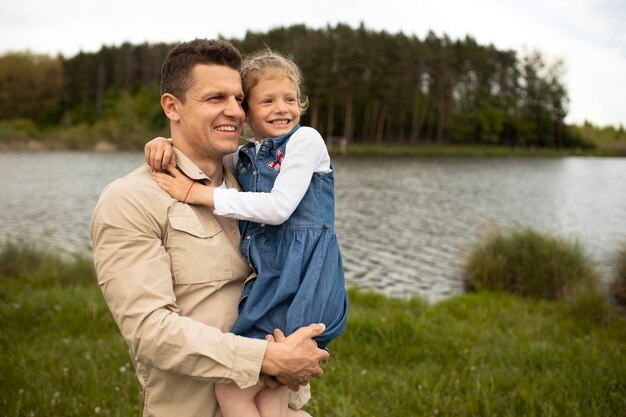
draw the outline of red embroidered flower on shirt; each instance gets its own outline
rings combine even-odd
[[[280,148],[277,151],[277,157],[276,161],[268,163],[267,166],[272,169],[276,171],[280,171],[281,163],[284,157],[283,153]]]

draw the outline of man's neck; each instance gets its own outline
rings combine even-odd
[[[211,186],[219,186],[223,180],[223,160],[222,156],[216,157],[207,156],[198,152],[191,146],[190,146],[183,140],[176,141],[175,138],[172,138],[172,144],[188,157],[211,181]]]

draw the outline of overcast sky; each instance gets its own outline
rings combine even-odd
[[[331,0],[299,1],[199,0],[0,0],[0,53],[29,50],[33,52],[72,56],[81,50],[90,52],[99,50],[102,45],[118,45],[126,41],[133,43],[154,42],[176,42],[201,37],[215,37],[242,38],[247,30],[266,31],[273,27],[302,23],[316,28],[343,22],[356,28],[362,21],[368,29],[402,32],[423,38],[429,30],[456,39],[470,35],[483,45],[493,44],[499,49],[514,49],[521,55],[528,50],[538,49],[550,63],[562,57],[567,65],[564,80],[569,92],[570,102],[569,122],[580,123],[586,119],[596,124],[626,124],[626,0],[365,0],[353,1]]]

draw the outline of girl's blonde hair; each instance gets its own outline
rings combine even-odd
[[[309,105],[308,97],[302,93],[303,87],[303,77],[301,71],[293,61],[278,53],[274,52],[268,48],[251,54],[244,58],[242,65],[241,74],[242,81],[245,97],[243,105],[245,111],[248,111],[247,97],[252,89],[259,83],[260,79],[270,71],[279,73],[287,77],[295,84],[297,93],[298,105],[302,115]]]

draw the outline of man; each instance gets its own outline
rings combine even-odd
[[[294,390],[323,373],[318,362],[327,360],[328,352],[319,349],[311,338],[323,332],[323,326],[316,324],[303,328],[286,338],[278,332],[275,341],[250,339],[226,333],[236,318],[238,301],[245,280],[253,272],[239,252],[239,234],[236,221],[215,216],[210,209],[181,203],[162,191],[152,179],[149,166],[143,166],[123,178],[116,180],[104,190],[94,211],[91,228],[94,258],[98,280],[109,308],[128,346],[136,372],[144,391],[144,415],[160,417],[220,416],[214,393],[214,383],[234,383],[243,388],[257,384],[261,374],[273,376]],[[239,70],[241,59],[239,52],[231,45],[221,41],[197,40],[176,46],[168,55],[162,69],[161,104],[170,122],[171,135],[179,170],[194,180],[228,188],[237,186],[235,178],[222,167],[222,157],[236,150],[245,115],[241,107],[243,94]]]

